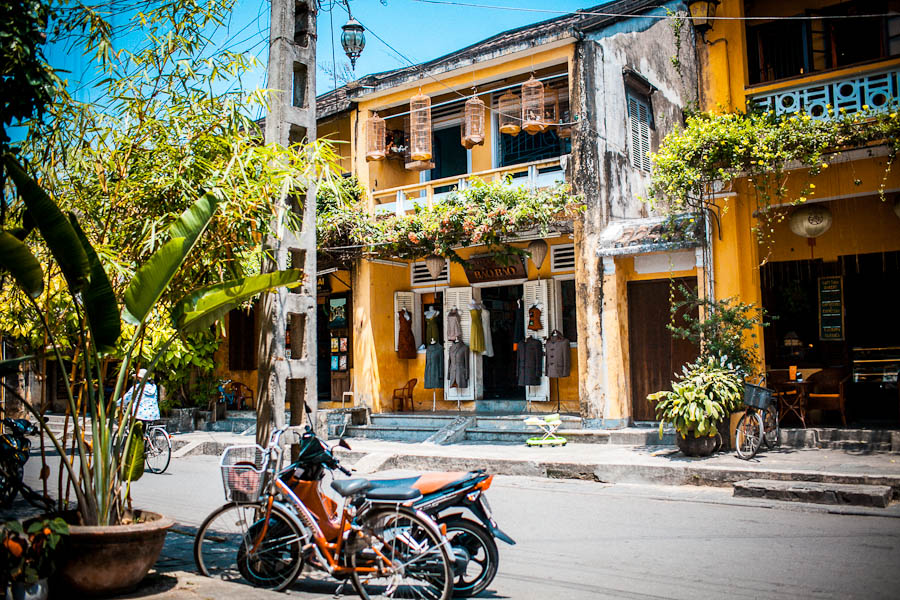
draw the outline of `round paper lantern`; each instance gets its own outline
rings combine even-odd
[[[444,258],[433,254],[426,257],[425,261],[428,271],[431,276],[432,280],[437,280],[439,277],[445,266],[446,262]]]
[[[547,127],[544,121],[545,102],[544,99],[544,88],[543,83],[537,80],[533,76],[522,85],[522,127],[528,134],[533,135],[542,131]]]
[[[386,147],[385,124],[384,120],[374,113],[367,123],[367,146],[366,161],[376,161],[383,160],[386,155]]]
[[[521,129],[521,105],[518,96],[508,91],[498,98],[499,113],[498,118],[499,129],[500,133],[517,136]]]
[[[799,236],[809,238],[815,238],[820,236],[830,229],[833,219],[831,212],[827,207],[821,204],[813,204],[799,207],[791,214],[789,225],[792,232]]]
[[[412,97],[410,103],[410,157],[412,161],[429,161],[432,157],[431,102],[428,96],[420,94]]]
[[[485,104],[480,98],[474,96],[465,103],[464,115],[463,134],[463,145],[468,149],[484,143],[485,135]]]
[[[528,250],[530,254],[532,262],[534,263],[537,269],[540,269],[545,259],[548,249],[548,244],[543,240],[533,240],[528,246]]]

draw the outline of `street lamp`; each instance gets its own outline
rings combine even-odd
[[[721,0],[695,0],[688,3],[692,23],[696,31],[702,36],[713,27],[713,22],[717,8]]]
[[[353,69],[355,69],[355,63],[361,54],[365,46],[364,27],[351,16],[347,23],[342,27],[341,44],[346,54],[350,59]]]

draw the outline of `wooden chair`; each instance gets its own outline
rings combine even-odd
[[[809,377],[810,388],[808,395],[808,408],[813,409],[840,411],[843,427],[847,426],[845,407],[845,394],[846,386],[850,379],[850,375],[842,368],[827,368],[814,374]]]
[[[401,388],[394,389],[392,399],[395,404],[395,409],[402,412],[404,404],[408,399],[410,407],[410,412],[414,412],[413,401],[413,390],[417,383],[417,379],[414,378],[410,380]],[[398,401],[399,403],[399,409],[396,408]]]

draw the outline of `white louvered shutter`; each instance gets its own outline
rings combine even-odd
[[[537,281],[528,281],[523,284],[523,300],[525,308],[525,326],[526,336],[533,335],[543,343],[549,335],[554,316],[552,307],[550,303],[549,280],[539,280]],[[539,386],[526,386],[526,399],[531,402],[544,402],[550,400],[549,378],[543,375]],[[542,329],[536,331],[528,330],[529,309],[536,304],[540,304]]]
[[[405,308],[409,313],[415,325],[415,295],[413,292],[397,291],[394,294],[394,322],[395,344],[395,353],[399,348],[399,334],[400,328],[399,315],[399,311]]]
[[[468,345],[470,343],[471,319],[469,305],[473,298],[473,289],[469,287],[447,288],[443,294],[444,304],[443,308],[445,336],[447,329],[447,317],[451,308],[456,308],[460,316],[462,335],[462,341]],[[445,398],[452,401],[461,400],[466,401],[475,399],[476,360],[474,354],[469,351],[469,373],[468,386],[464,388],[451,388],[445,371]],[[449,349],[451,345],[450,340],[445,340],[444,348],[445,354],[445,364],[449,369]]]
[[[649,155],[650,147],[650,106],[632,95],[627,96],[628,120],[630,139],[630,145],[631,161],[633,166],[647,172],[651,171],[651,163]]]

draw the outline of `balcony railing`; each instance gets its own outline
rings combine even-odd
[[[555,158],[542,160],[425,182],[381,190],[377,190],[372,193],[374,199],[376,215],[393,214],[401,215],[413,210],[418,206],[431,207],[445,200],[450,194],[459,189],[465,189],[474,177],[487,182],[505,179],[508,175],[512,178],[511,186],[525,186],[529,191],[549,187],[565,179],[563,164],[564,156]]]
[[[864,110],[864,106],[873,111],[886,111],[896,107],[900,98],[900,69],[896,67],[890,69],[850,75],[841,78],[811,83],[748,96],[748,106],[760,110],[774,112],[777,116],[804,112],[815,119],[825,119],[840,113],[842,108],[846,114]]]

